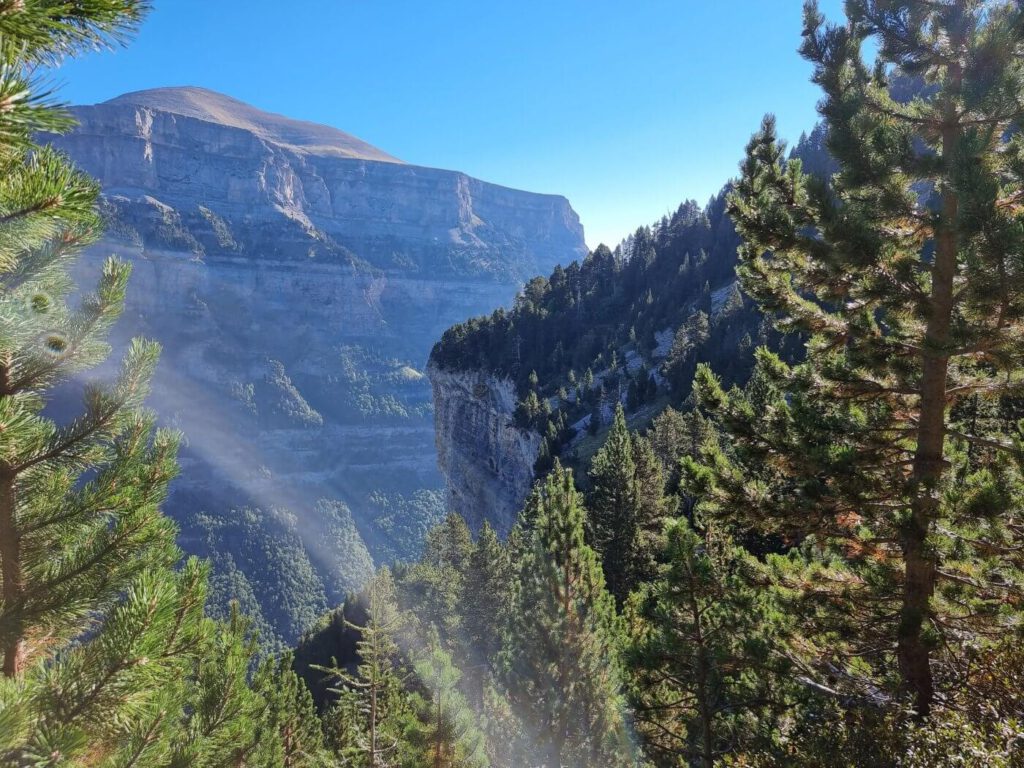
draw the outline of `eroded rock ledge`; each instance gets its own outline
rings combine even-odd
[[[486,519],[503,536],[509,531],[533,483],[533,468],[540,449],[542,436],[535,432],[519,428],[514,422],[516,395],[514,383],[483,371],[447,371],[432,363],[428,367],[435,411],[435,435],[440,469],[445,478],[449,509],[462,515],[472,529],[478,530]]]

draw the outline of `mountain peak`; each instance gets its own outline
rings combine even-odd
[[[306,154],[336,156],[395,163],[404,162],[353,136],[330,126],[294,119],[281,115],[264,111],[232,97],[200,87],[186,86],[158,88],[128,93],[107,101],[104,105],[123,105],[147,108],[250,131],[266,141]]]

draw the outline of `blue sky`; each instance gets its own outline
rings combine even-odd
[[[519,0],[515,2],[367,0],[154,0],[155,9],[127,50],[93,55],[67,64],[58,75],[63,97],[73,103],[95,103],[128,91],[171,85],[198,85],[223,92],[264,109],[339,127],[411,163],[461,170],[497,184],[566,195],[583,220],[589,245],[614,244],[640,224],[652,222],[687,198],[704,201],[735,173],[745,143],[765,112],[776,112],[782,134],[794,140],[815,123],[818,92],[809,82],[810,68],[798,55],[802,0],[643,0],[628,4],[603,0]],[[842,0],[823,0],[822,9],[835,19]]]

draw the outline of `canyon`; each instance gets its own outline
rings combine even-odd
[[[290,643],[321,613],[359,585],[374,565],[415,556],[427,528],[445,512],[444,477],[438,468],[433,425],[435,399],[448,414],[453,398],[433,398],[425,367],[431,347],[449,325],[509,304],[526,278],[585,255],[582,226],[566,199],[499,187],[454,171],[413,166],[335,129],[269,114],[222,95],[196,88],[168,88],[129,94],[95,106],[73,107],[79,128],[48,140],[101,182],[108,236],[79,259],[74,278],[86,290],[111,254],[134,264],[125,311],[114,330],[112,360],[99,374],[109,373],[132,336],[159,340],[164,350],[148,403],[163,424],[183,431],[182,470],[165,508],[179,522],[182,548],[213,560],[216,612],[234,598],[255,617],[264,635]],[[74,415],[70,390],[52,408],[59,417]],[[449,489],[468,483],[448,457]],[[518,463],[509,472],[518,484],[523,476]],[[508,519],[507,508],[492,519]]]

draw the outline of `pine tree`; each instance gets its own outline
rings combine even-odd
[[[619,405],[616,409],[611,427],[602,446],[593,458],[589,474],[592,486],[588,499],[594,546],[602,556],[605,578],[609,591],[621,601],[627,594],[629,550],[632,544],[635,514],[638,506],[632,438],[626,423],[623,407]]]
[[[740,274],[745,292],[776,318],[779,329],[807,334],[807,361],[792,369],[762,352],[761,368],[784,393],[763,413],[723,391],[703,372],[703,404],[718,411],[738,457],[710,456],[716,487],[711,504],[731,515],[750,513],[762,524],[834,544],[859,575],[858,607],[872,614],[860,625],[877,636],[852,651],[885,675],[891,659],[919,716],[927,716],[936,698],[936,679],[955,685],[958,649],[988,623],[990,632],[1008,620],[1004,609],[1017,588],[1004,576],[1015,567],[993,555],[1018,547],[1013,521],[1021,512],[1014,467],[976,478],[986,501],[953,509],[946,501],[960,444],[979,446],[1008,457],[1018,451],[1012,435],[978,435],[957,430],[949,413],[966,396],[998,397],[1018,392],[1024,354],[1024,272],[1017,267],[1024,238],[1020,224],[1024,143],[1016,127],[1024,112],[1024,72],[1018,64],[1024,37],[1024,9],[1018,3],[963,0],[935,3],[888,0],[847,2],[848,24],[828,27],[813,2],[807,6],[802,52],[815,66],[814,80],[826,92],[821,107],[838,173],[826,184],[803,175],[798,161],[786,162],[770,116],[751,141],[729,211],[745,240]],[[892,99],[889,78],[895,72],[922,83],[910,100]],[[862,47],[873,37],[878,51],[874,67],[862,60]]]
[[[581,765],[633,765],[620,690],[617,651],[620,631],[612,597],[607,593],[596,555],[584,542],[585,513],[574,485],[571,472],[556,464],[554,471],[538,486],[531,500],[535,507],[523,555],[519,560],[508,638],[504,655],[504,679],[513,709],[521,720],[528,753],[548,766]]]
[[[703,311],[696,311],[677,330],[671,347],[663,368],[665,374],[675,389],[682,390],[692,377],[692,373],[696,364],[694,357],[696,351],[705,344],[710,336],[711,330],[708,314]]]
[[[589,475],[592,485],[589,502],[595,548],[601,553],[605,577],[610,591],[621,604],[639,583],[654,576],[668,508],[664,493],[664,478],[648,440],[630,435],[623,408],[619,405],[604,445],[594,456]]]
[[[438,567],[449,567],[461,575],[465,573],[473,550],[472,536],[466,522],[459,514],[452,512],[447,515],[442,522],[427,533],[422,560],[424,563]]]
[[[511,563],[493,528],[485,521],[470,557],[461,599],[459,603],[467,653],[465,670],[469,689],[478,704],[482,703],[483,686],[502,646],[502,633],[508,620],[511,582]]]
[[[190,695],[189,684],[197,659],[197,648],[203,647],[209,626],[202,615],[207,569],[192,559],[179,571],[150,568],[135,576],[122,598],[106,609],[94,635],[82,642],[60,645],[60,656],[40,660],[16,676],[0,678],[0,756],[6,765],[51,765],[57,755],[66,764],[77,764],[96,753],[107,754],[112,764],[159,764],[166,761],[181,734],[180,719]]]
[[[443,521],[428,532],[423,555],[420,562],[399,570],[398,587],[399,600],[401,607],[414,613],[419,621],[419,628],[426,631],[437,630],[445,642],[454,642],[461,636],[459,602],[463,592],[463,584],[473,548],[472,538],[468,526],[458,513],[450,513]]]
[[[666,478],[666,487],[675,491],[679,480],[679,461],[689,450],[687,416],[671,407],[667,407],[654,418],[648,434],[652,449],[661,465],[663,474]]]
[[[414,702],[417,718],[406,732],[405,739],[417,751],[415,764],[437,768],[488,768],[490,763],[486,755],[485,739],[476,722],[476,718],[458,687],[461,675],[448,654],[435,638],[421,658],[413,666],[419,683],[425,690],[425,695]]]
[[[241,765],[264,768],[295,768],[323,765],[325,758],[319,724],[309,692],[290,668],[292,658],[266,659],[260,665],[252,685],[249,680],[258,655],[257,639],[250,631],[251,623],[234,609],[229,621],[216,625],[207,619],[208,628],[188,692],[183,728],[166,763],[170,768],[191,768],[195,766],[230,766]],[[151,757],[147,760],[136,760],[137,765],[163,764]]]
[[[293,669],[294,658],[290,652],[275,658],[264,659],[259,666],[253,685],[267,704],[264,713],[268,728],[280,742],[280,757],[275,765],[285,768],[304,768],[308,766],[317,766],[325,763],[322,728],[310,691]]]
[[[585,391],[588,392],[594,387],[595,379],[592,368],[588,367],[585,372],[582,383]]]
[[[756,583],[756,569],[749,556],[714,529],[698,535],[686,520],[675,522],[668,535],[667,568],[664,577],[636,596],[629,606],[631,646],[628,654],[639,729],[647,739],[648,753],[663,765],[696,765],[711,768],[725,756],[764,750],[769,745],[777,711],[784,705],[784,682],[791,676],[780,654],[781,619],[769,593]]]
[[[367,768],[381,768],[388,765],[400,742],[398,730],[402,705],[401,686],[404,678],[398,671],[399,650],[396,640],[404,621],[398,609],[394,580],[388,568],[382,568],[366,588],[367,622],[364,626],[346,625],[360,633],[357,650],[360,661],[355,674],[337,666],[313,666],[337,682],[342,687],[333,689],[349,706],[340,709],[342,713],[358,712],[359,721],[341,724],[355,730],[351,739],[345,734],[339,738],[353,747],[352,751]]]
[[[63,303],[71,288],[66,272],[70,260],[101,231],[95,206],[99,187],[56,152],[32,145],[34,132],[70,128],[69,116],[35,92],[31,69],[65,53],[74,54],[131,29],[144,11],[142,3],[104,2],[64,14],[44,3],[26,3],[2,15],[0,87],[11,106],[0,122],[0,159],[4,181],[0,188],[0,263],[4,319],[0,334],[0,412],[4,445],[0,462],[0,561],[3,583],[0,643],[5,677],[18,676],[45,651],[38,641],[58,644],[78,634],[89,623],[91,611],[107,608],[149,562],[171,563],[170,529],[154,508],[174,471],[174,436],[162,433],[152,442],[148,422],[137,412],[158,354],[156,346],[137,342],[126,357],[119,383],[107,389],[88,389],[85,416],[63,428],[40,416],[46,391],[101,361],[107,353],[105,334],[121,310],[129,267],[111,260],[105,265],[98,289],[74,312]],[[76,489],[76,481],[85,467],[100,467],[104,471],[84,489]]]
[[[675,512],[676,500],[665,495],[665,481],[661,466],[655,454],[650,439],[636,434],[632,439],[636,501],[636,512],[634,518],[634,529],[629,553],[627,575],[627,589],[632,590],[641,584],[656,579],[659,562],[665,546],[666,525],[671,515]]]

